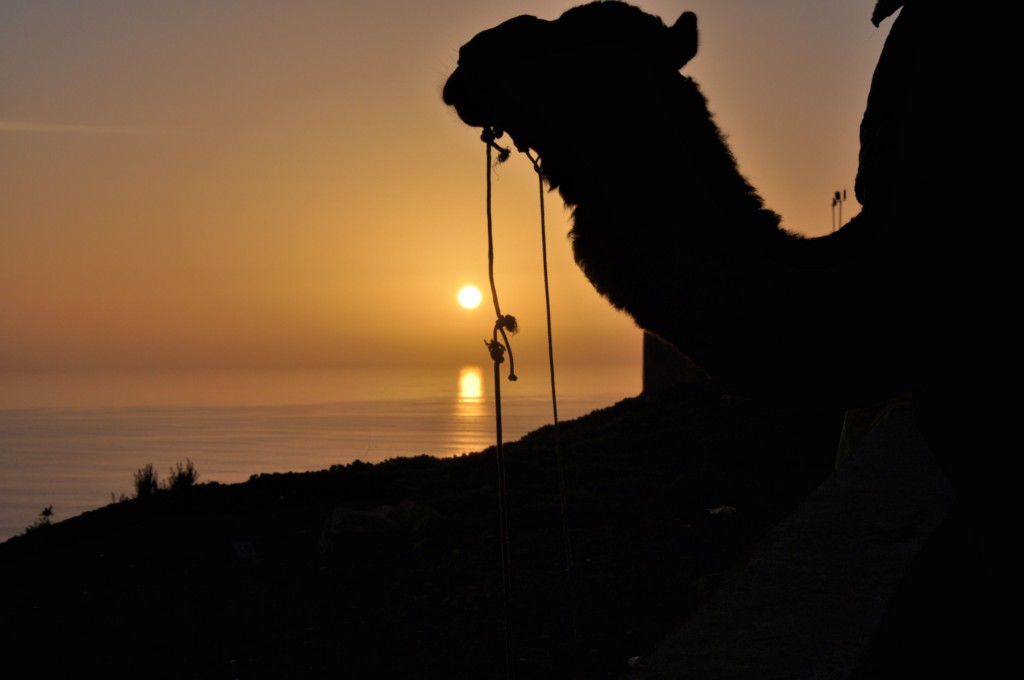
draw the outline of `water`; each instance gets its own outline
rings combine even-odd
[[[493,376],[491,367],[468,366],[448,369],[248,372],[80,373],[0,374],[0,541],[17,534],[34,521],[43,507],[52,505],[57,521],[109,503],[113,496],[133,493],[133,472],[150,462],[163,478],[175,463],[192,460],[203,481],[240,482],[257,473],[318,470],[360,459],[367,462],[420,454],[446,456],[481,450],[494,443]],[[558,369],[559,418],[566,421],[640,392],[639,366],[583,366]],[[515,384],[502,380],[503,435],[508,442],[552,421],[549,379],[545,369],[521,376]]]

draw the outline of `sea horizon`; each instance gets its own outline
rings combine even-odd
[[[164,480],[173,466],[190,460],[199,473],[199,482],[238,483],[263,473],[314,471],[359,460],[367,462],[418,455],[453,456],[482,450],[495,443],[493,369],[489,366],[244,371],[240,370],[1,372],[4,389],[0,395],[0,542],[22,532],[50,505],[58,522],[133,494],[133,473],[149,463]],[[641,392],[640,366],[612,364],[562,367],[556,374],[559,421],[570,420]],[[549,372],[547,368],[525,371],[512,383],[503,371],[501,388],[504,441],[513,441],[553,420]]]

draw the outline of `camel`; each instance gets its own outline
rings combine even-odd
[[[1003,328],[1016,305],[1012,286],[998,280],[1013,246],[982,228],[1010,223],[1003,187],[1009,177],[991,162],[993,125],[962,75],[986,72],[989,59],[976,43],[986,39],[985,20],[917,0],[882,0],[871,19],[876,24],[900,8],[874,74],[863,121],[856,193],[863,211],[834,234],[808,239],[787,231],[740,172],[696,82],[679,72],[698,52],[697,17],[685,11],[671,26],[627,3],[608,1],[574,7],[553,22],[523,15],[480,33],[460,49],[458,65],[444,86],[443,99],[467,125],[509,135],[517,148],[535,153],[546,181],[572,210],[571,238],[575,259],[597,290],[644,329],[672,344],[730,390],[781,401],[821,413],[846,409],[848,424],[862,422],[861,437],[876,421],[870,411],[911,398],[918,424],[961,495],[974,495],[984,486],[1009,420],[992,408],[993,383],[1012,370],[1012,334]],[[857,438],[844,435],[840,452],[854,449]]]
[[[509,135],[517,148],[535,153],[546,181],[572,210],[571,240],[575,259],[597,290],[644,329],[670,342],[712,376],[738,388],[812,405],[863,406],[940,382],[954,350],[948,341],[950,315],[957,313],[947,256],[959,246],[920,217],[920,197],[902,199],[915,190],[914,182],[941,177],[929,159],[899,165],[908,154],[893,143],[891,118],[911,105],[883,94],[900,86],[899,68],[876,72],[877,104],[865,118],[858,189],[869,195],[860,214],[833,234],[809,239],[788,231],[741,174],[697,84],[679,71],[698,51],[697,17],[686,11],[671,26],[633,6],[608,0],[572,8],[553,21],[523,15],[477,35],[460,49],[458,65],[445,84],[443,98],[467,125]],[[914,179],[923,166],[929,179]]]
[[[856,193],[863,211],[834,234],[808,239],[788,231],[741,174],[697,84],[679,71],[698,53],[697,18],[686,11],[671,25],[626,3],[609,1],[574,7],[552,21],[522,15],[479,34],[460,49],[458,65],[444,86],[443,98],[464,123],[494,135],[508,134],[517,148],[535,154],[546,181],[572,211],[571,241],[576,261],[597,290],[644,329],[663,338],[728,387],[815,409],[842,408],[850,415],[909,393],[921,432],[952,483],[958,500],[933,550],[922,583],[942,583],[949,645],[967,649],[964,659],[987,659],[996,626],[978,626],[979,604],[1005,597],[1002,582],[990,576],[992,565],[1010,563],[997,553],[1010,532],[987,506],[992,500],[1017,498],[1016,490],[996,489],[1007,445],[1017,437],[1003,429],[1017,421],[998,411],[993,381],[1012,386],[1012,355],[999,326],[1017,307],[1013,286],[999,285],[1000,251],[1016,252],[997,226],[1010,223],[1001,171],[990,155],[1006,153],[991,111],[982,98],[998,91],[979,82],[982,74],[1000,67],[981,43],[991,41],[992,18],[917,0],[881,0],[871,20],[877,24],[900,8],[875,71],[862,124]],[[887,454],[901,455],[899,438],[887,441]],[[961,565],[941,577],[946,563]],[[987,587],[984,598],[967,590]]]

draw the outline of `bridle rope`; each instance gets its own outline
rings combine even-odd
[[[503,588],[506,676],[511,677],[512,659],[511,626],[511,569],[508,526],[507,487],[503,444],[500,384],[500,365],[508,352],[510,367],[508,379],[515,382],[514,362],[508,334],[518,331],[516,317],[502,314],[497,293],[494,275],[493,225],[492,210],[492,168],[510,158],[510,150],[497,144],[495,140],[502,136],[502,131],[486,128],[480,136],[486,147],[486,199],[489,281],[496,318],[491,339],[484,341],[494,365],[496,440],[499,486],[499,527]],[[546,217],[544,201],[544,174],[537,159],[524,147],[523,152],[530,160],[538,177],[542,255],[550,379],[558,486],[571,620],[576,655],[579,656],[581,637],[577,623],[571,537],[569,528],[564,465],[560,442],[556,390],[546,237]],[[498,151],[498,161],[492,162],[492,149]]]
[[[517,326],[515,318],[501,314],[494,275],[493,230],[492,207],[492,146],[500,150],[498,163],[508,158],[509,152],[495,144],[496,134],[486,128],[481,137],[486,146],[486,202],[488,245],[488,265],[489,281],[496,318],[491,340],[485,340],[494,368],[496,435],[496,454],[498,466],[499,494],[499,530],[503,595],[505,659],[506,677],[511,679],[512,667],[511,619],[511,572],[507,508],[507,486],[503,445],[500,388],[500,365],[504,360],[504,353],[508,351],[510,363],[509,381],[516,381],[510,345],[506,330],[515,333]],[[500,332],[503,341],[497,340]]]
[[[548,351],[556,465],[566,567],[566,577],[569,593],[570,615],[574,641],[578,655],[581,638],[577,620],[576,599],[573,575],[573,555],[571,537],[569,526],[564,463],[560,441],[560,433],[557,402],[550,299],[546,231],[546,214],[544,196],[544,174],[538,159],[533,156],[527,148],[523,152],[531,162],[538,177],[538,187],[543,271]]]

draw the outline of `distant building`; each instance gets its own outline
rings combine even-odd
[[[693,383],[702,381],[708,378],[707,374],[671,344],[652,334],[645,332],[643,338],[643,368],[642,383],[644,392],[656,391],[681,383]]]

